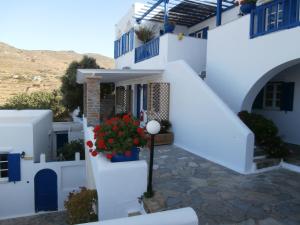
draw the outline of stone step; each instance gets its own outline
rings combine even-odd
[[[271,167],[279,165],[281,161],[281,159],[269,158],[264,158],[260,159],[254,159],[254,163],[256,164],[256,168],[258,169],[262,169]]]

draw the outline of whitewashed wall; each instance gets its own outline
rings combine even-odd
[[[273,33],[252,39],[249,38],[250,24],[250,14],[241,18],[209,31],[207,62],[207,83],[230,107],[233,111],[237,112],[243,109],[250,110],[256,96],[264,85],[273,77],[281,71],[300,62],[300,46],[298,43],[300,39],[300,26],[286,30]]]
[[[198,225],[198,219],[196,214],[193,209],[189,208],[182,208],[184,209],[180,209],[172,210],[145,215],[130,217],[123,218],[103,221],[102,222],[88,223],[85,225],[141,225]]]
[[[10,182],[4,182],[0,183],[0,197],[1,201],[0,208],[0,220],[3,219],[32,215],[35,214],[34,191],[34,178],[37,172],[43,169],[51,169],[55,171],[57,175],[58,187],[58,209],[63,211],[64,207],[64,201],[68,195],[70,191],[76,190],[80,187],[86,186],[85,173],[85,161],[50,162],[46,163],[35,163],[31,160],[21,160],[21,181],[16,183]]]
[[[254,140],[254,135],[238,118],[235,113],[231,111],[221,99],[211,90],[192,68],[187,65],[184,61],[176,61],[167,65],[163,76],[163,80],[170,83],[170,119],[175,136],[175,144],[200,156],[241,173],[247,173],[251,171],[252,167]]]
[[[90,185],[94,184],[97,190],[99,205],[99,221],[117,218],[127,217],[129,213],[138,212],[142,212],[143,208],[139,201],[140,198],[146,190],[147,182],[147,163],[143,160],[127,162],[112,163],[102,155],[95,157],[88,155],[90,158],[87,162],[87,168],[89,168],[89,179],[93,180]],[[84,126],[85,134],[85,141],[90,140],[94,140],[93,135],[92,127],[88,127]],[[88,150],[86,147],[86,153]],[[90,177],[92,174],[93,178]],[[86,124],[85,120],[84,124]]]
[[[272,120],[278,127],[280,136],[288,143],[296,144],[300,145],[300,134],[299,129],[300,125],[300,121],[299,117],[300,113],[300,63],[298,65],[285,70],[280,73],[270,81],[287,82],[295,82],[294,102],[294,106],[293,111],[286,112],[277,110],[256,110],[253,112],[261,114],[266,117]]]
[[[52,120],[52,112],[49,110],[0,110],[0,148],[9,148],[20,153],[24,151],[28,157],[33,157],[35,162],[39,162],[39,154],[44,152],[47,156],[47,160],[51,158],[51,144]]]

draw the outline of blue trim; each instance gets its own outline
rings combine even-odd
[[[135,63],[137,63],[148,59],[156,56],[159,55],[159,46],[160,38],[158,37],[154,39],[139,47],[135,49]]]
[[[121,56],[124,55],[130,51],[132,51],[134,48],[134,40],[135,36],[134,29],[133,27],[129,32],[123,34],[120,39],[116,40],[114,43],[114,58],[116,59]]]
[[[16,182],[21,180],[21,170],[20,159],[20,155],[19,153],[16,153],[12,154],[8,154],[8,176],[9,182]]]
[[[147,110],[147,106],[148,92],[148,86],[149,85],[145,84],[143,86],[143,110],[147,111],[145,110]]]
[[[167,30],[167,26],[169,22],[168,21],[169,14],[168,7],[169,0],[164,0],[164,28],[165,34]]]
[[[300,9],[300,0],[276,0],[271,2],[270,2],[260,6],[251,12],[250,29],[250,38],[254,38],[256,37],[265,35],[274,32],[295,27],[300,25],[299,13]],[[272,16],[266,13],[271,11]],[[282,7],[282,13],[278,10]]]
[[[200,32],[203,32],[203,36],[202,39],[207,39],[208,37],[208,33],[209,27],[208,26],[201,29],[189,34],[189,36],[194,37],[196,37],[196,34]]]
[[[138,119],[140,115],[141,101],[141,90],[142,86],[139,84],[136,86],[137,90],[137,97],[136,101],[137,99],[136,110],[136,116]]]
[[[139,23],[149,14],[157,7],[163,2],[166,0],[158,0],[155,4],[144,13],[140,18],[136,19],[136,22]]]
[[[222,10],[223,12],[222,5],[222,0],[217,0],[216,16],[216,26],[220,26],[222,22]]]

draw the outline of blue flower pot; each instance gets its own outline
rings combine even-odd
[[[244,14],[248,14],[251,13],[252,10],[256,8],[256,4],[254,3],[244,3],[246,4],[242,4],[240,7],[240,11]]]
[[[165,27],[165,33],[173,33],[174,29],[175,29],[175,25],[173,24],[166,24]]]
[[[123,154],[118,154],[114,155],[111,159],[111,162],[115,163],[116,162],[122,162],[131,161],[135,161],[139,160],[139,152],[140,152],[139,148],[135,147],[134,146],[131,150],[132,153],[130,157],[126,156]]]

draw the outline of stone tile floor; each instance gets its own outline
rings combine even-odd
[[[152,200],[154,207],[152,211],[159,211],[191,206],[195,210],[198,216],[200,225],[300,225],[300,174],[281,169],[259,174],[249,175],[241,175],[174,146],[162,146],[156,148],[154,166],[154,188],[156,192],[156,197]],[[0,221],[0,225],[66,225],[66,216],[64,212],[41,214],[35,216],[19,218]],[[141,158],[148,159],[149,152],[146,150],[141,152]]]
[[[153,201],[159,204],[152,205],[157,208],[151,211],[159,211],[191,206],[196,212],[199,218],[200,225],[219,225],[223,224],[238,225],[300,225],[300,174],[281,169],[263,173],[250,175],[242,175],[206,160],[200,157],[174,146],[163,146],[156,147],[154,163],[154,179],[153,183],[157,196]],[[141,155],[142,158],[147,159],[149,152],[145,149]]]
[[[55,212],[53,213],[47,213],[39,214],[35,216],[31,216],[18,218],[5,220],[0,221],[0,225],[67,225],[66,218],[66,213],[64,212]]]

